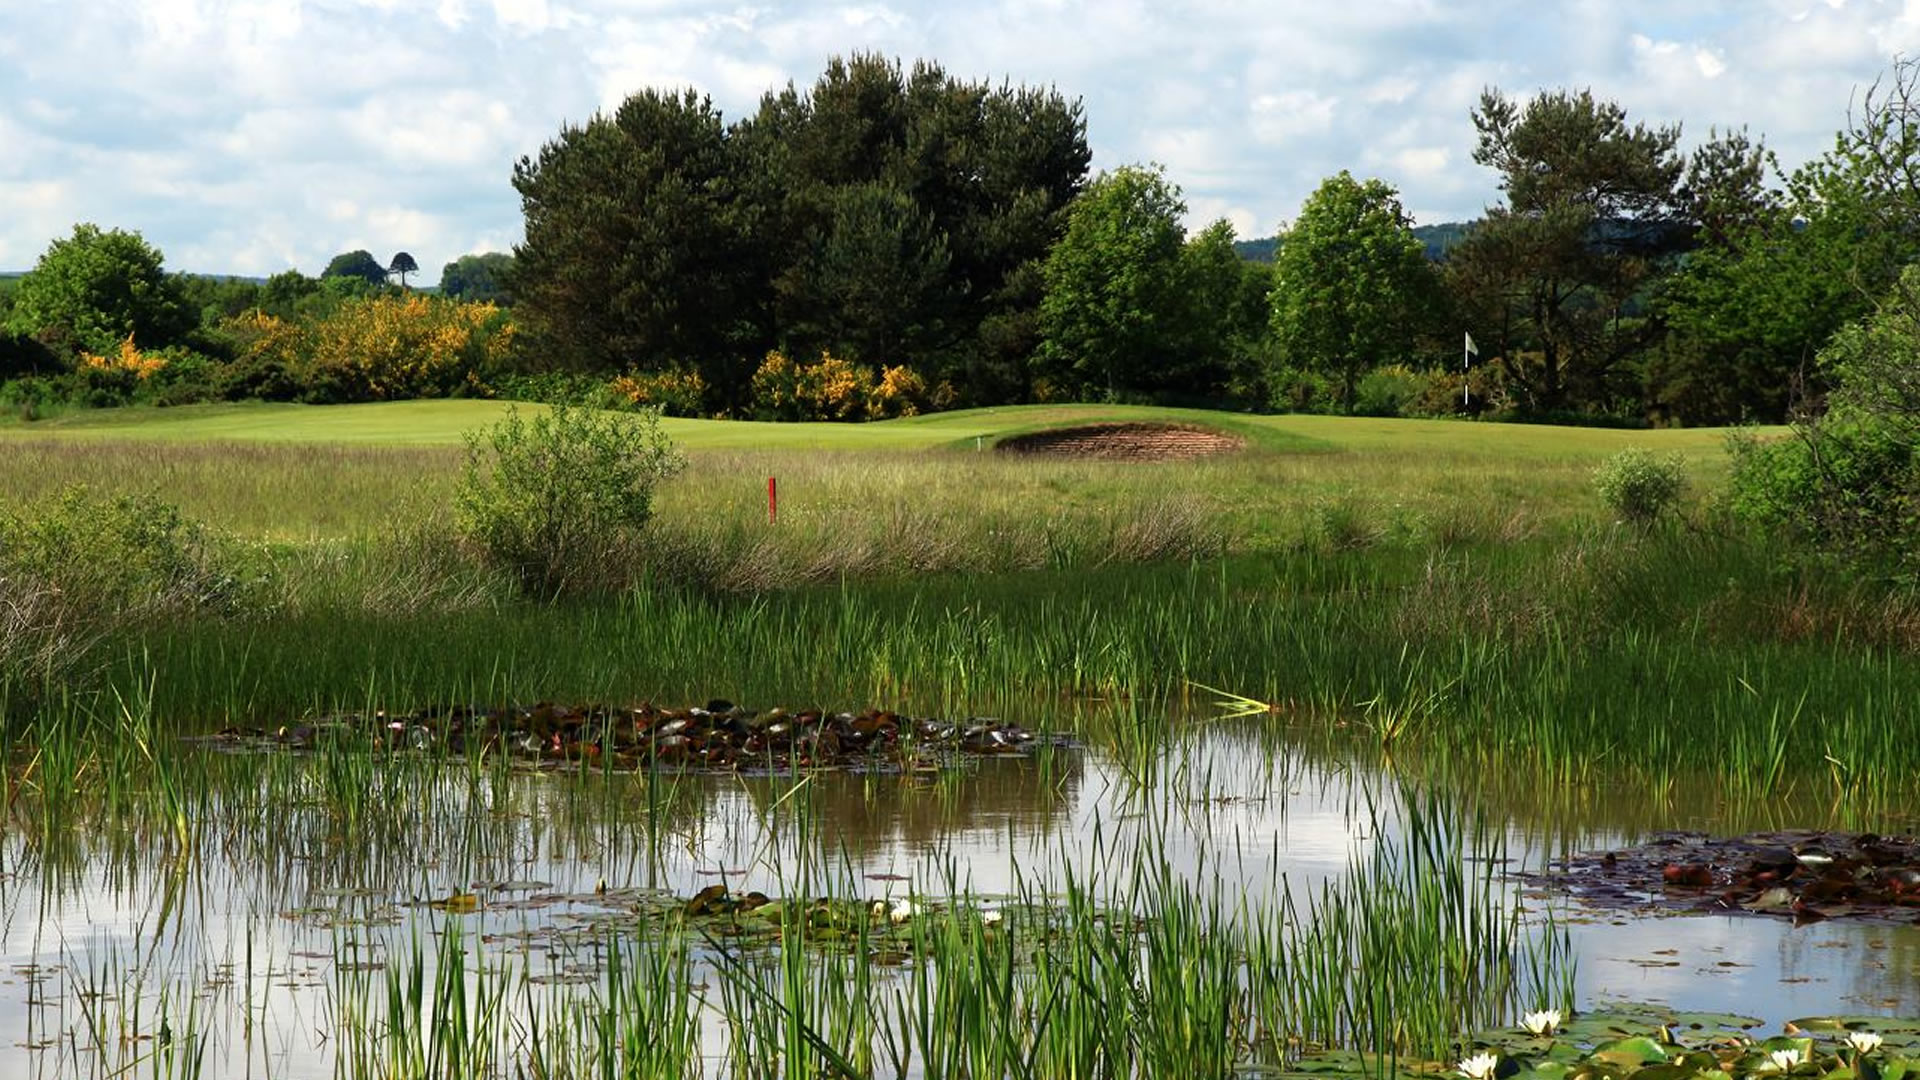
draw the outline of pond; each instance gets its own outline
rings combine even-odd
[[[118,1071],[297,1078],[446,1069],[451,1046],[406,1026],[466,1026],[456,1039],[492,1047],[465,1067],[513,1076],[540,1040],[593,1038],[566,1001],[604,1002],[612,982],[678,928],[687,961],[692,1071],[740,1075],[780,1070],[742,1060],[785,1036],[770,1026],[757,1042],[738,1033],[756,977],[778,979],[782,918],[687,918],[702,890],[730,905],[758,893],[773,905],[839,897],[856,926],[810,916],[819,936],[852,939],[866,967],[850,975],[846,949],[809,947],[810,980],[877,979],[877,1001],[916,991],[910,972],[936,964],[942,925],[962,919],[986,936],[1040,931],[1076,890],[1095,894],[1106,915],[1165,900],[1128,867],[1219,899],[1229,919],[1282,911],[1293,924],[1383,852],[1402,860],[1412,819],[1438,811],[1445,833],[1464,832],[1464,795],[1414,789],[1385,763],[1298,744],[1253,722],[1182,722],[1187,732],[1150,752],[1040,741],[1020,754],[942,756],[925,770],[631,773],[386,751],[361,754],[184,746],[173,782],[192,794],[140,798],[98,830],[13,828],[1,848],[0,1075],[102,1077]],[[1910,1016],[1920,1004],[1920,927],[1831,920],[1796,928],[1790,920],[1741,915],[1672,917],[1584,906],[1517,876],[1567,853],[1624,847],[1671,822],[1710,832],[1749,829],[1753,821],[1712,805],[1649,808],[1639,799],[1533,800],[1485,786],[1474,794],[1488,835],[1452,848],[1501,909],[1523,912],[1520,934],[1564,941],[1576,1008],[1631,1002],[1757,1017],[1773,1029],[1792,1018],[1840,1012]],[[877,1075],[894,1071],[883,1054],[869,1063]]]

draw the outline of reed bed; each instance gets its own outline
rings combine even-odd
[[[1167,839],[1182,808],[1208,788],[1173,747],[1114,827],[1065,837],[1009,895],[975,895],[935,834],[910,890],[874,916],[836,807],[812,777],[775,779],[748,819],[780,895],[809,899],[791,910],[853,912],[827,920],[784,918],[771,938],[690,923],[672,899],[644,918],[596,919],[582,932],[503,933],[445,898],[479,876],[510,870],[532,849],[552,860],[604,865],[607,853],[634,852],[650,866],[670,847],[704,847],[720,829],[712,801],[719,784],[585,769],[533,775],[480,752],[457,758],[318,742],[310,752],[237,754],[163,747],[151,699],[135,699],[104,715],[72,714],[10,744],[9,881],[35,880],[46,904],[111,883],[119,895],[160,897],[126,942],[105,941],[57,966],[90,974],[63,994],[89,1013],[56,1026],[91,1059],[163,1077],[221,1073],[242,1059],[301,1074],[271,1040],[286,1037],[288,995],[319,994],[320,1058],[350,1076],[1145,1076],[1183,1062],[1218,1076],[1248,1063],[1280,1063],[1305,1044],[1429,1054],[1467,1026],[1510,1023],[1520,1010],[1566,999],[1572,969],[1550,926],[1524,922],[1500,881],[1498,837],[1450,803],[1393,796],[1368,811],[1374,833],[1398,838],[1359,855],[1340,883],[1296,890],[1276,862],[1249,866],[1207,840],[1198,873],[1175,872]],[[294,952],[271,926],[298,928]]]
[[[937,575],[733,596],[677,587],[637,589],[612,602],[481,603],[450,585],[457,606],[441,614],[366,611],[329,598],[255,617],[169,620],[96,651],[91,677],[52,685],[14,684],[16,716],[67,696],[102,703],[144,694],[170,733],[283,722],[345,710],[537,701],[686,704],[720,697],[758,707],[889,708],[928,716],[1013,715],[1032,727],[1065,726],[1126,760],[1148,761],[1212,702],[1195,684],[1229,689],[1259,703],[1268,724],[1433,775],[1501,774],[1540,788],[1661,790],[1699,783],[1749,804],[1823,798],[1853,824],[1902,827],[1900,791],[1920,760],[1905,723],[1920,692],[1912,612],[1859,586],[1818,580],[1816,571],[1781,572],[1740,540],[1682,532],[1648,535],[1605,529],[1543,548],[1472,546],[1450,551],[1303,549],[1282,555],[1184,564],[1061,569],[995,577]]]

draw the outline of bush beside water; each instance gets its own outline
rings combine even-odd
[[[639,535],[651,517],[655,487],[685,464],[659,427],[656,413],[621,415],[559,406],[524,419],[516,410],[487,432],[469,435],[467,463],[456,495],[459,527],[491,564],[511,572],[530,595],[548,597],[568,592],[617,591],[636,578],[644,557]]]

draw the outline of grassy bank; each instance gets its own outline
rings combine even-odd
[[[1699,489],[1712,485],[1715,433],[1606,431],[1308,417],[1216,418],[1250,437],[1245,453],[1200,462],[1137,464],[1036,460],[950,447],[963,432],[1004,433],[1093,416],[1192,418],[1163,410],[1029,409],[978,411],[872,425],[775,427],[782,439],[833,441],[837,449],[716,450],[743,426],[686,422],[692,466],[661,490],[648,548],[635,558],[632,589],[604,600],[529,604],[454,542],[444,508],[459,452],[447,447],[205,441],[244,421],[314,436],[329,425],[391,425],[390,410],[467,425],[498,404],[446,402],[331,410],[252,408],[83,415],[57,438],[9,436],[0,471],[23,496],[73,483],[158,492],[226,534],[192,550],[229,559],[190,578],[221,583],[219,608],[171,608],[120,624],[70,627],[82,647],[48,652],[47,679],[16,678],[15,703],[78,693],[147,693],[170,722],[193,729],[336,709],[473,700],[741,701],[952,712],[1043,712],[1088,699],[1134,702],[1149,728],[1196,683],[1230,690],[1384,752],[1457,770],[1509,768],[1565,786],[1709,776],[1752,795],[1829,788],[1860,813],[1920,763],[1901,731],[1920,687],[1906,660],[1920,644],[1920,610],[1909,598],[1784,563],[1764,542],[1718,523],[1704,499],[1682,521],[1649,532],[1609,522],[1592,491],[1592,465],[1618,446],[1645,443],[1688,457]],[[767,475],[781,478],[780,519],[766,521]],[[168,441],[176,420],[200,425],[200,441]]]

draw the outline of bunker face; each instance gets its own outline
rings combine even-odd
[[[1057,429],[1010,438],[998,444],[998,451],[1015,454],[1060,456],[1087,459],[1133,461],[1188,460],[1236,451],[1244,447],[1244,439],[1204,428],[1168,424],[1112,423]]]

